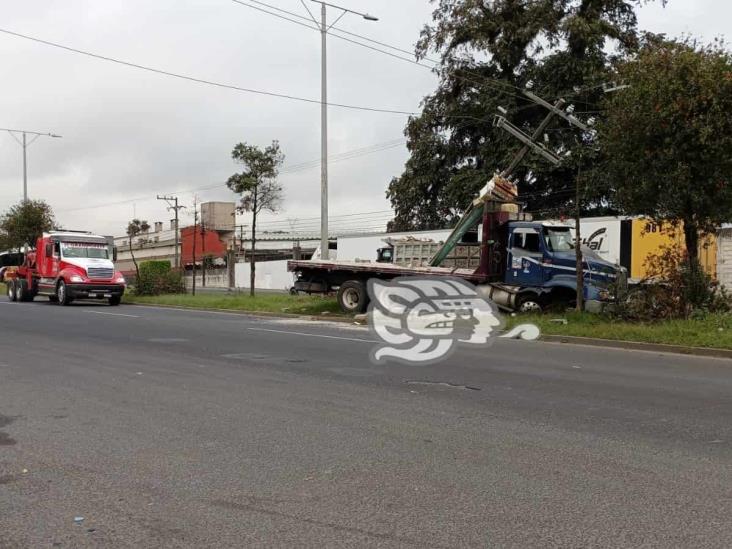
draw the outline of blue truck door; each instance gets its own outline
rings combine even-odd
[[[509,246],[506,278],[505,283],[522,286],[541,286],[543,282],[543,272],[542,263],[543,255],[540,242],[540,235],[534,228],[517,228],[512,231],[509,242]]]

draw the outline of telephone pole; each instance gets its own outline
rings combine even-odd
[[[537,141],[554,116],[559,116],[586,134],[592,134],[592,129],[573,115],[574,107],[571,105],[564,110],[565,101],[560,99],[552,105],[527,89],[522,92],[535,103],[549,110],[549,112],[538,128],[529,136],[520,129],[509,122],[502,116],[497,116],[495,125],[505,130],[519,140],[525,145],[514,158],[507,169],[500,174],[506,178],[519,164],[530,150],[540,155],[553,164],[558,165],[563,160],[559,156]],[[584,263],[581,248],[580,217],[581,213],[580,200],[580,188],[581,166],[582,157],[580,152],[579,164],[575,184],[575,235],[576,269],[576,308],[580,313],[584,308]]]
[[[180,246],[179,239],[179,210],[186,207],[178,204],[178,196],[162,196],[158,195],[156,199],[165,201],[168,205],[167,211],[174,210],[175,214],[175,225],[174,229],[175,249],[175,261],[174,265],[176,270],[180,269],[180,264],[179,260],[180,256],[179,251]]]
[[[27,176],[27,148],[40,137],[62,138],[61,135],[50,133],[43,133],[31,131],[5,128],[0,128],[0,129],[8,132],[23,149],[23,202],[28,202]],[[18,139],[15,134],[17,133],[21,134],[22,139]],[[29,142],[27,139],[27,135],[33,136]]]
[[[193,232],[192,255],[193,271],[192,291],[192,295],[196,295],[196,238],[198,218],[197,202],[198,201],[194,200],[194,221]]]

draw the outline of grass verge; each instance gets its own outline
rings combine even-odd
[[[334,299],[315,296],[294,296],[287,294],[260,294],[253,297],[243,293],[201,294],[194,296],[189,294],[181,295],[139,296],[130,293],[124,295],[123,302],[128,303],[216,309],[256,312],[284,313],[308,315],[320,315],[324,312],[331,314],[341,314],[340,309]]]
[[[732,316],[720,314],[710,315],[702,319],[678,320],[669,320],[652,323],[635,323],[613,320],[603,316],[590,314],[569,313],[564,315],[523,315],[509,318],[509,327],[522,323],[533,323],[540,327],[543,334],[573,336],[617,340],[687,346],[732,349]],[[565,318],[568,324],[552,322],[552,319]]]

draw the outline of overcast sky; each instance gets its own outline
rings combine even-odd
[[[134,214],[151,222],[171,218],[163,203],[155,200],[156,193],[177,193],[182,204],[192,205],[195,190],[199,200],[234,200],[234,195],[223,186],[226,179],[238,169],[229,158],[234,143],[245,141],[262,146],[277,138],[286,156],[286,166],[298,168],[280,176],[287,195],[280,215],[267,217],[266,224],[296,218],[302,228],[319,215],[320,170],[316,161],[320,154],[320,105],[257,95],[180,80],[87,57],[0,33],[1,126],[62,134],[63,139],[40,138],[28,148],[29,196],[49,201],[63,227],[119,235]],[[318,100],[320,96],[320,34],[228,0],[51,0],[18,1],[2,0],[3,29],[135,63],[212,81]],[[382,227],[389,215],[384,192],[391,177],[399,174],[408,153],[400,141],[407,115],[330,108],[330,155],[356,152],[352,158],[332,163],[330,170],[330,216],[369,212],[384,212],[352,217],[354,230]],[[435,78],[428,70],[334,38],[329,38],[329,98],[330,102],[403,111],[417,111],[421,98],[435,87]],[[373,23],[349,14],[337,26],[411,51],[433,7],[424,0],[339,0],[342,5],[380,17]],[[674,36],[688,33],[708,40],[726,34],[732,15],[732,3],[725,0],[670,0],[666,9],[653,4],[640,9],[641,28]],[[0,212],[22,197],[22,149],[9,134],[0,132]],[[308,16],[299,0],[264,0],[270,4]],[[346,217],[335,222],[349,228]]]

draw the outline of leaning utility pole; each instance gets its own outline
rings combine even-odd
[[[502,116],[497,116],[495,125],[503,129],[524,143],[525,147],[515,156],[509,167],[500,174],[506,178],[519,164],[531,149],[555,165],[559,164],[562,159],[537,141],[554,116],[559,116],[585,133],[592,133],[591,128],[582,122],[573,115],[574,109],[572,105],[563,110],[564,100],[560,99],[553,105],[527,89],[523,93],[535,103],[542,106],[550,111],[547,116],[533,134],[529,136],[508,121]],[[583,258],[581,248],[580,219],[581,210],[580,202],[581,155],[575,183],[575,226],[576,276],[576,307],[579,312],[584,310],[584,279]]]
[[[175,225],[174,229],[175,235],[174,234],[175,242],[175,261],[174,266],[176,270],[180,269],[179,256],[180,258],[179,250],[180,246],[179,237],[179,210],[186,207],[182,205],[178,206],[178,197],[172,196],[162,196],[158,195],[156,199],[165,201],[168,205],[167,211],[174,210],[175,214]]]

